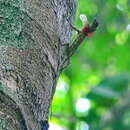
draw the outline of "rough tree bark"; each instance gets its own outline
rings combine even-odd
[[[57,80],[62,70],[68,63],[67,53],[68,44],[70,39],[71,33],[71,28],[68,22],[72,22],[75,14],[76,4],[76,0],[0,0],[0,130],[46,130],[48,126],[47,122],[48,118],[49,109],[55,90]]]

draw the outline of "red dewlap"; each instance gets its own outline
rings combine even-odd
[[[91,37],[93,34],[93,32],[88,32],[86,35],[87,37]],[[82,30],[82,32],[87,32],[87,27],[84,27]]]

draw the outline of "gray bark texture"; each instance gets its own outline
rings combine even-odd
[[[67,53],[68,44],[70,40],[71,34],[71,28],[69,24],[73,21],[75,13],[76,7],[76,0],[0,0],[0,130],[47,130],[48,126],[47,122],[48,120],[49,110],[55,90],[57,81],[60,74],[63,68],[68,64]]]

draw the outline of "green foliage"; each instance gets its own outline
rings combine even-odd
[[[87,38],[82,44],[75,54],[71,59],[71,65],[65,70],[60,78],[54,98],[52,108],[53,115],[51,120],[53,123],[57,123],[68,130],[85,130],[87,129],[83,129],[85,123],[89,124],[90,130],[130,130],[130,103],[126,100],[130,98],[130,96],[126,93],[130,91],[129,83],[130,63],[130,31],[127,27],[130,22],[130,6],[129,8],[130,0],[111,0],[107,1],[103,0],[78,0],[78,7],[75,24],[76,27],[81,28],[81,22],[79,18],[80,13],[87,14],[89,20],[91,23],[95,16],[99,22],[99,26],[97,30],[92,38]],[[80,98],[88,99],[90,103],[88,108],[86,108],[86,111],[79,111],[76,106]],[[85,108],[85,104],[81,104],[82,108]],[[109,120],[109,116],[106,120],[107,115],[112,115]],[[84,125],[80,125],[81,121]]]
[[[112,107],[113,103],[119,99],[124,93],[128,88],[128,84],[129,82],[128,80],[129,76],[125,75],[119,75],[115,76],[111,76],[113,77],[103,79],[97,86],[93,87],[86,97],[92,100],[97,104],[103,107]]]

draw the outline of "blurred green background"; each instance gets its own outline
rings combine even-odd
[[[130,130],[130,74],[129,76],[130,70],[130,0],[78,0],[78,5],[75,23],[74,24],[77,28],[81,28],[82,24],[79,18],[79,14],[87,14],[90,24],[95,17],[99,22],[99,26],[97,30],[92,38],[86,38],[80,47],[75,54],[71,59],[71,64],[64,71],[60,77],[57,87],[53,102],[51,109],[52,112],[50,120],[51,124],[50,126],[50,130],[87,130],[89,126],[89,130]],[[73,32],[72,42],[77,34]]]

